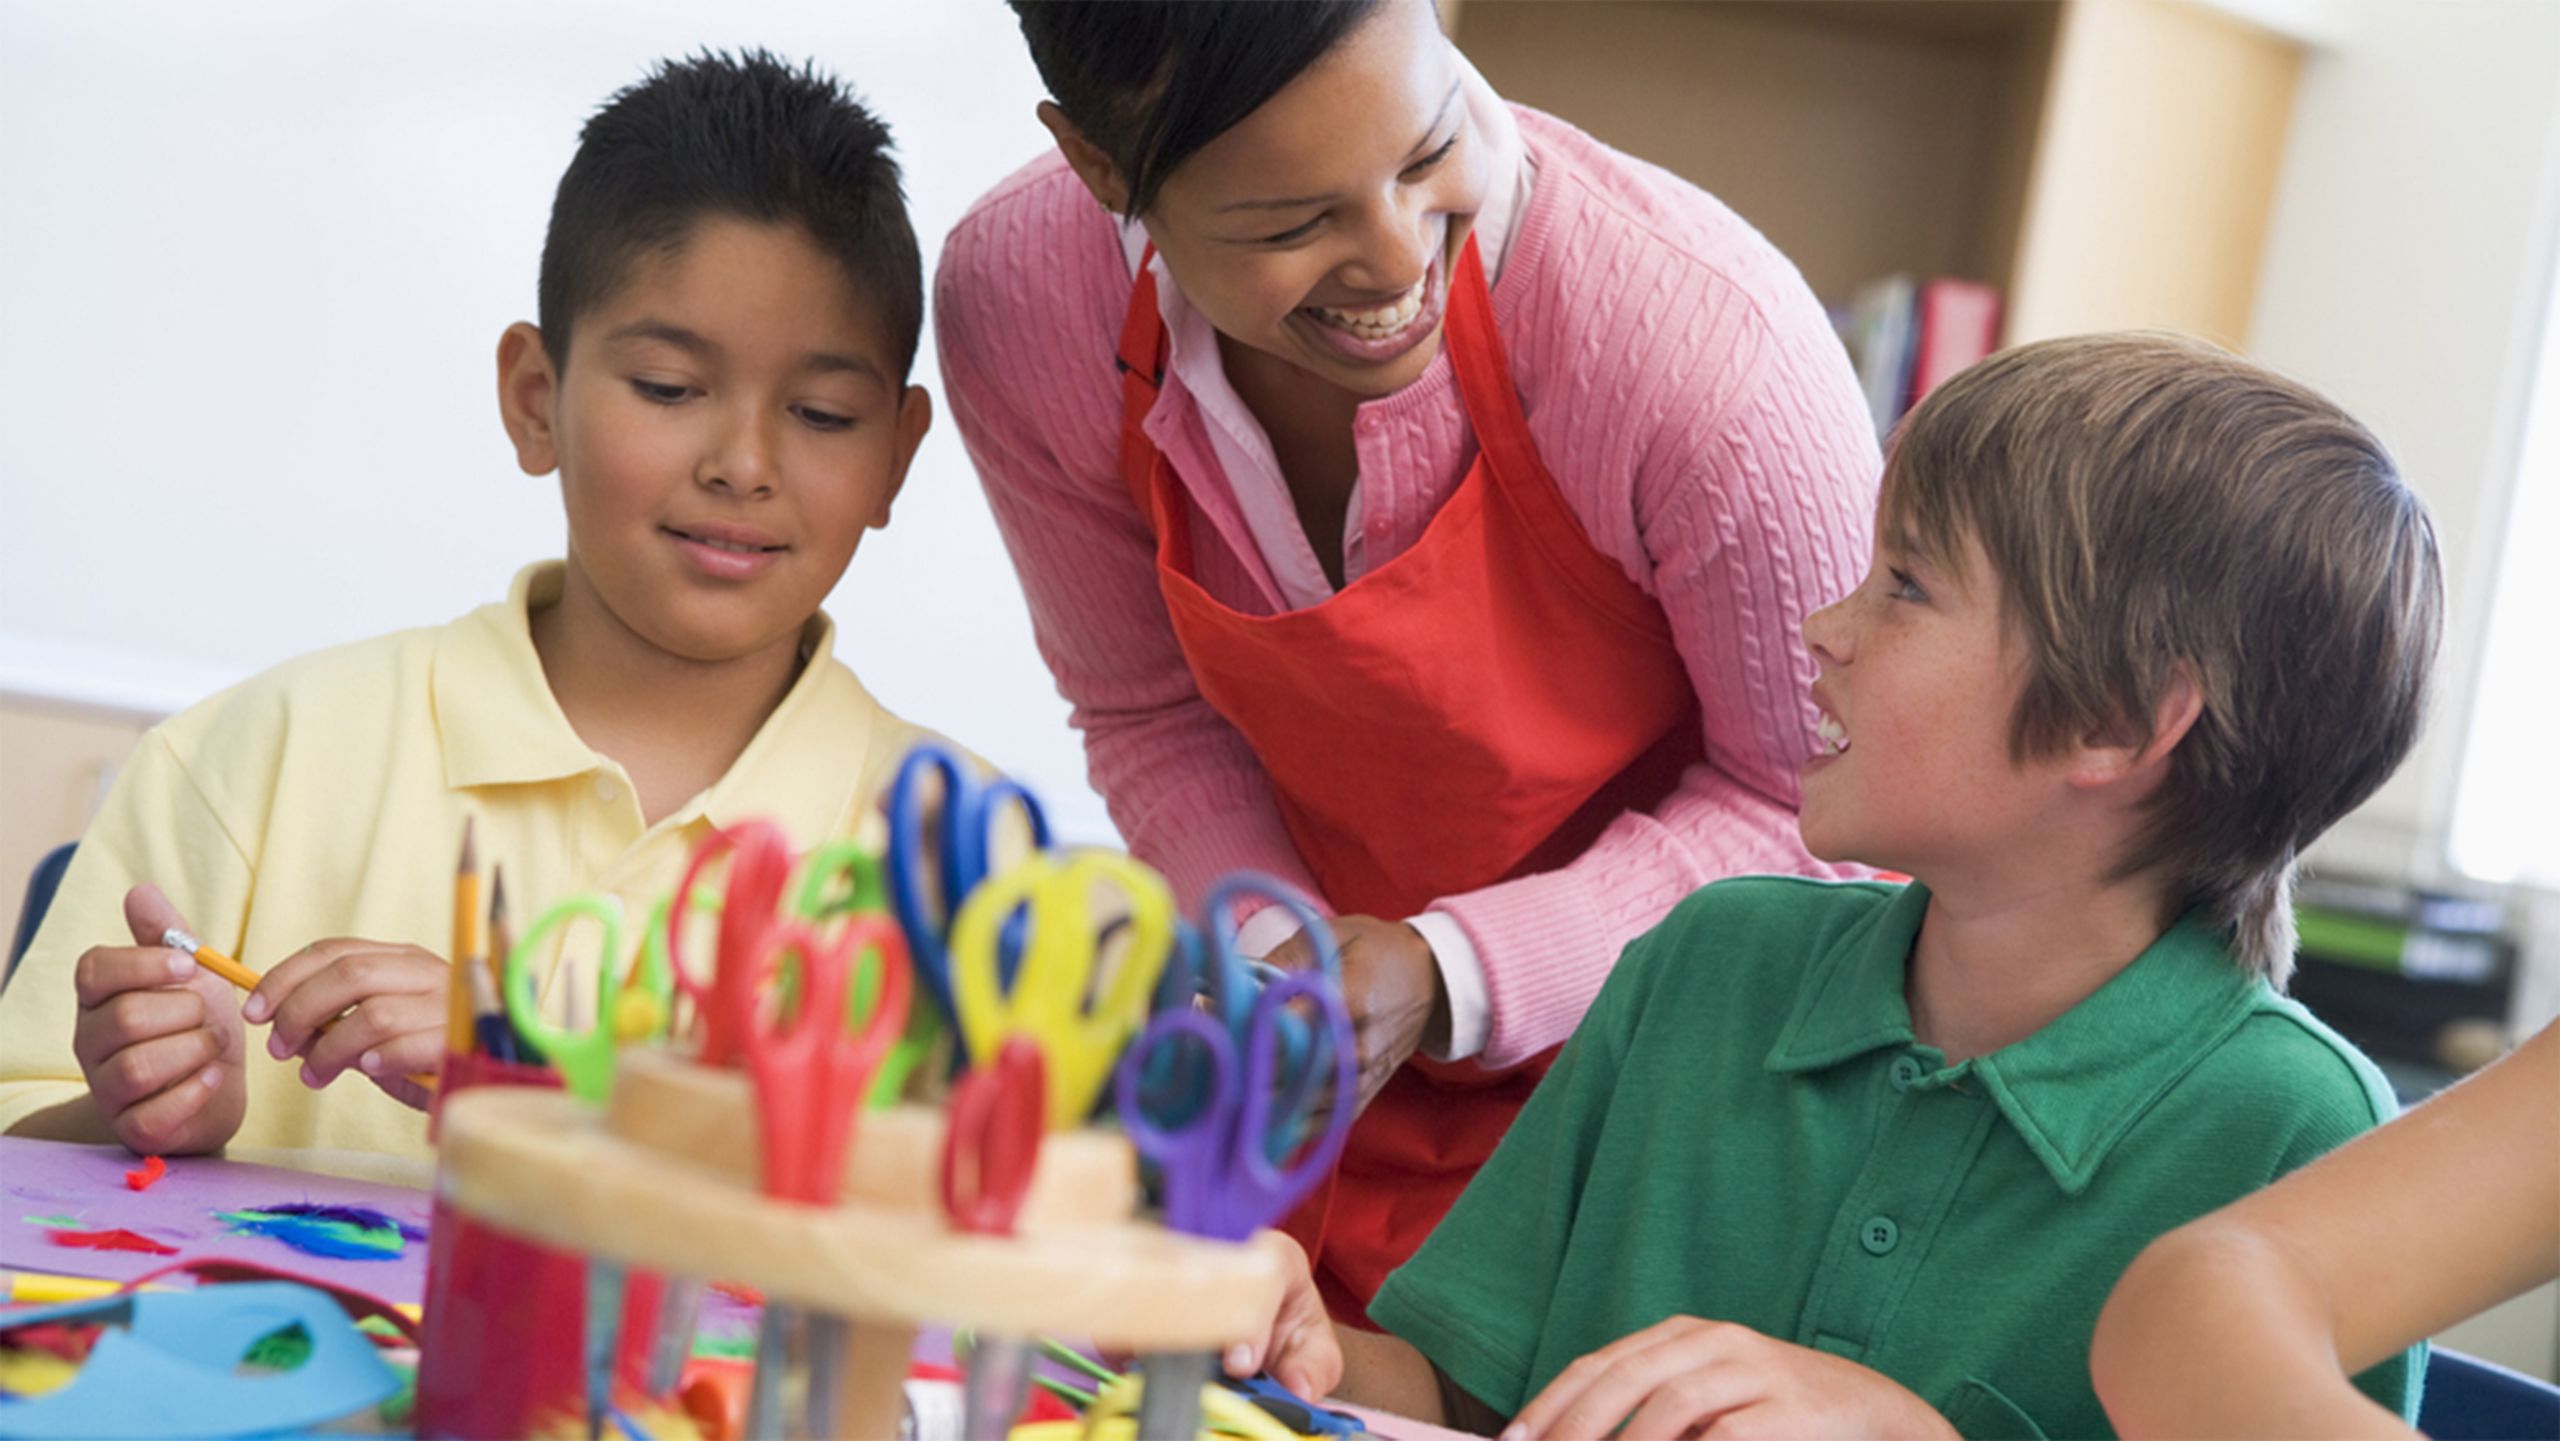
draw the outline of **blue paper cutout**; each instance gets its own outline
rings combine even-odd
[[[144,1292],[0,1313],[0,1322],[12,1327],[56,1320],[126,1322],[103,1331],[79,1375],[69,1386],[38,1398],[0,1402],[0,1438],[223,1438],[257,1436],[314,1426],[380,1403],[398,1389],[399,1379],[326,1293],[289,1282],[219,1284],[185,1292]],[[298,1323],[312,1339],[310,1359],[290,1372],[241,1374],[236,1368],[258,1339]]]

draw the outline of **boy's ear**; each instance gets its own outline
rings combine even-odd
[[[905,389],[895,422],[894,468],[875,514],[867,523],[870,529],[884,529],[889,522],[893,503],[903,487],[911,464],[931,424],[933,409],[929,393],[924,387],[911,385]]]
[[[554,410],[559,386],[539,329],[528,322],[516,322],[502,334],[497,351],[498,395],[503,423],[516,452],[520,468],[528,475],[541,476],[558,467]]]
[[[1043,100],[1037,107],[1038,119],[1049,131],[1063,156],[1097,201],[1115,217],[1123,213],[1128,195],[1125,179],[1109,156],[1091,142],[1054,102]]]
[[[2154,705],[2149,738],[2143,741],[2123,732],[2095,734],[2084,741],[2069,774],[2073,785],[2090,790],[2164,770],[2172,752],[2202,715],[2202,688],[2191,665],[2181,660],[2173,665],[2170,675]]]

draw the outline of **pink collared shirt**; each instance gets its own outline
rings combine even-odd
[[[1713,197],[1538,112],[1512,107],[1536,176],[1492,283],[1495,312],[1540,452],[1592,545],[1662,604],[1699,696],[1707,755],[1652,812],[1625,814],[1572,864],[1434,902],[1477,953],[1489,1005],[1481,1059],[1512,1065],[1564,1040],[1627,943],[1707,880],[1747,872],[1832,873],[1803,850],[1795,825],[1796,765],[1815,745],[1802,617],[1854,586],[1865,565],[1879,459],[1856,381],[1821,308],[1785,259]],[[1112,356],[1131,282],[1120,229],[1052,153],[998,184],[951,233],[936,278],[935,315],[947,397],[1015,560],[1042,651],[1085,734],[1093,779],[1133,852],[1165,871],[1188,902],[1229,869],[1250,865],[1316,890],[1281,821],[1261,766],[1237,732],[1202,699],[1165,618],[1147,525],[1128,498],[1117,463],[1120,391]],[[1224,384],[1190,385],[1178,360],[1145,427],[1191,491],[1197,580],[1224,605],[1261,615],[1307,602],[1277,579],[1264,476],[1233,460],[1238,426],[1259,427]],[[1360,479],[1345,574],[1357,577],[1411,547],[1472,463],[1475,448],[1445,354],[1409,387],[1361,406],[1354,424]]]

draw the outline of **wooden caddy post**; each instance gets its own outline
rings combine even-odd
[[[951,1229],[941,1213],[938,1182],[943,1130],[941,1112],[911,1105],[863,1115],[850,1148],[842,1199],[832,1208],[794,1204],[762,1195],[750,1084],[742,1072],[703,1067],[664,1051],[639,1050],[621,1056],[612,1105],[602,1114],[559,1092],[489,1087],[451,1096],[444,1107],[437,1188],[446,1202],[489,1224],[549,1246],[645,1269],[752,1284],[773,1300],[848,1319],[848,1409],[837,1421],[851,1436],[895,1436],[909,1351],[918,1325],[930,1320],[1008,1336],[1066,1334],[1137,1352],[1218,1350],[1267,1326],[1284,1284],[1279,1259],[1264,1248],[1193,1240],[1136,1220],[1136,1156],[1123,1136],[1094,1129],[1049,1136],[1014,1236],[972,1236]]]

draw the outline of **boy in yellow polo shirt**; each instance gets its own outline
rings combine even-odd
[[[1801,829],[1814,854],[1907,872],[1911,885],[1746,877],[1704,887],[1632,946],[1502,1145],[1416,1256],[1387,1280],[1369,1311],[1387,1333],[1335,1331],[1299,1268],[1270,1336],[1228,1358],[1238,1368],[1269,1359],[1284,1384],[1506,1436],[2106,1436],[2087,1365],[2092,1327],[2113,1281],[2149,1240],[2301,1165],[2388,1115],[2392,1097],[2371,1063],[2277,990],[2292,970],[2291,880],[2298,851],[2381,784],[2413,742],[2440,625],[2441,582],[2431,523],[2377,440],[2321,396],[2195,341],[2132,334],[2049,341],[1997,355],[1934,392],[1895,436],[1881,493],[1873,569],[1850,596],[1806,619],[1824,745],[1805,765]],[[2413,1418],[2421,1354],[2412,1349],[2358,1378],[2379,1404]]]
[[[405,1076],[434,1070],[444,1045],[452,867],[466,812],[520,909],[596,889],[644,916],[710,826],[773,817],[803,847],[856,829],[919,731],[881,708],[833,653],[833,626],[819,609],[868,529],[882,527],[931,416],[928,395],[907,382],[922,316],[920,263],[886,129],[830,78],[756,53],[669,64],[616,96],[589,122],[556,194],[539,275],[539,326],[514,324],[498,344],[500,410],[524,471],[560,474],[568,556],[520,573],[508,598],[453,622],[303,657],[204,702],[146,735],[86,838],[0,1007],[0,1130],[121,1142],[140,1152],[201,1152],[231,1143],[424,1154],[423,1095]],[[247,999],[159,942],[179,924],[268,974]]]

